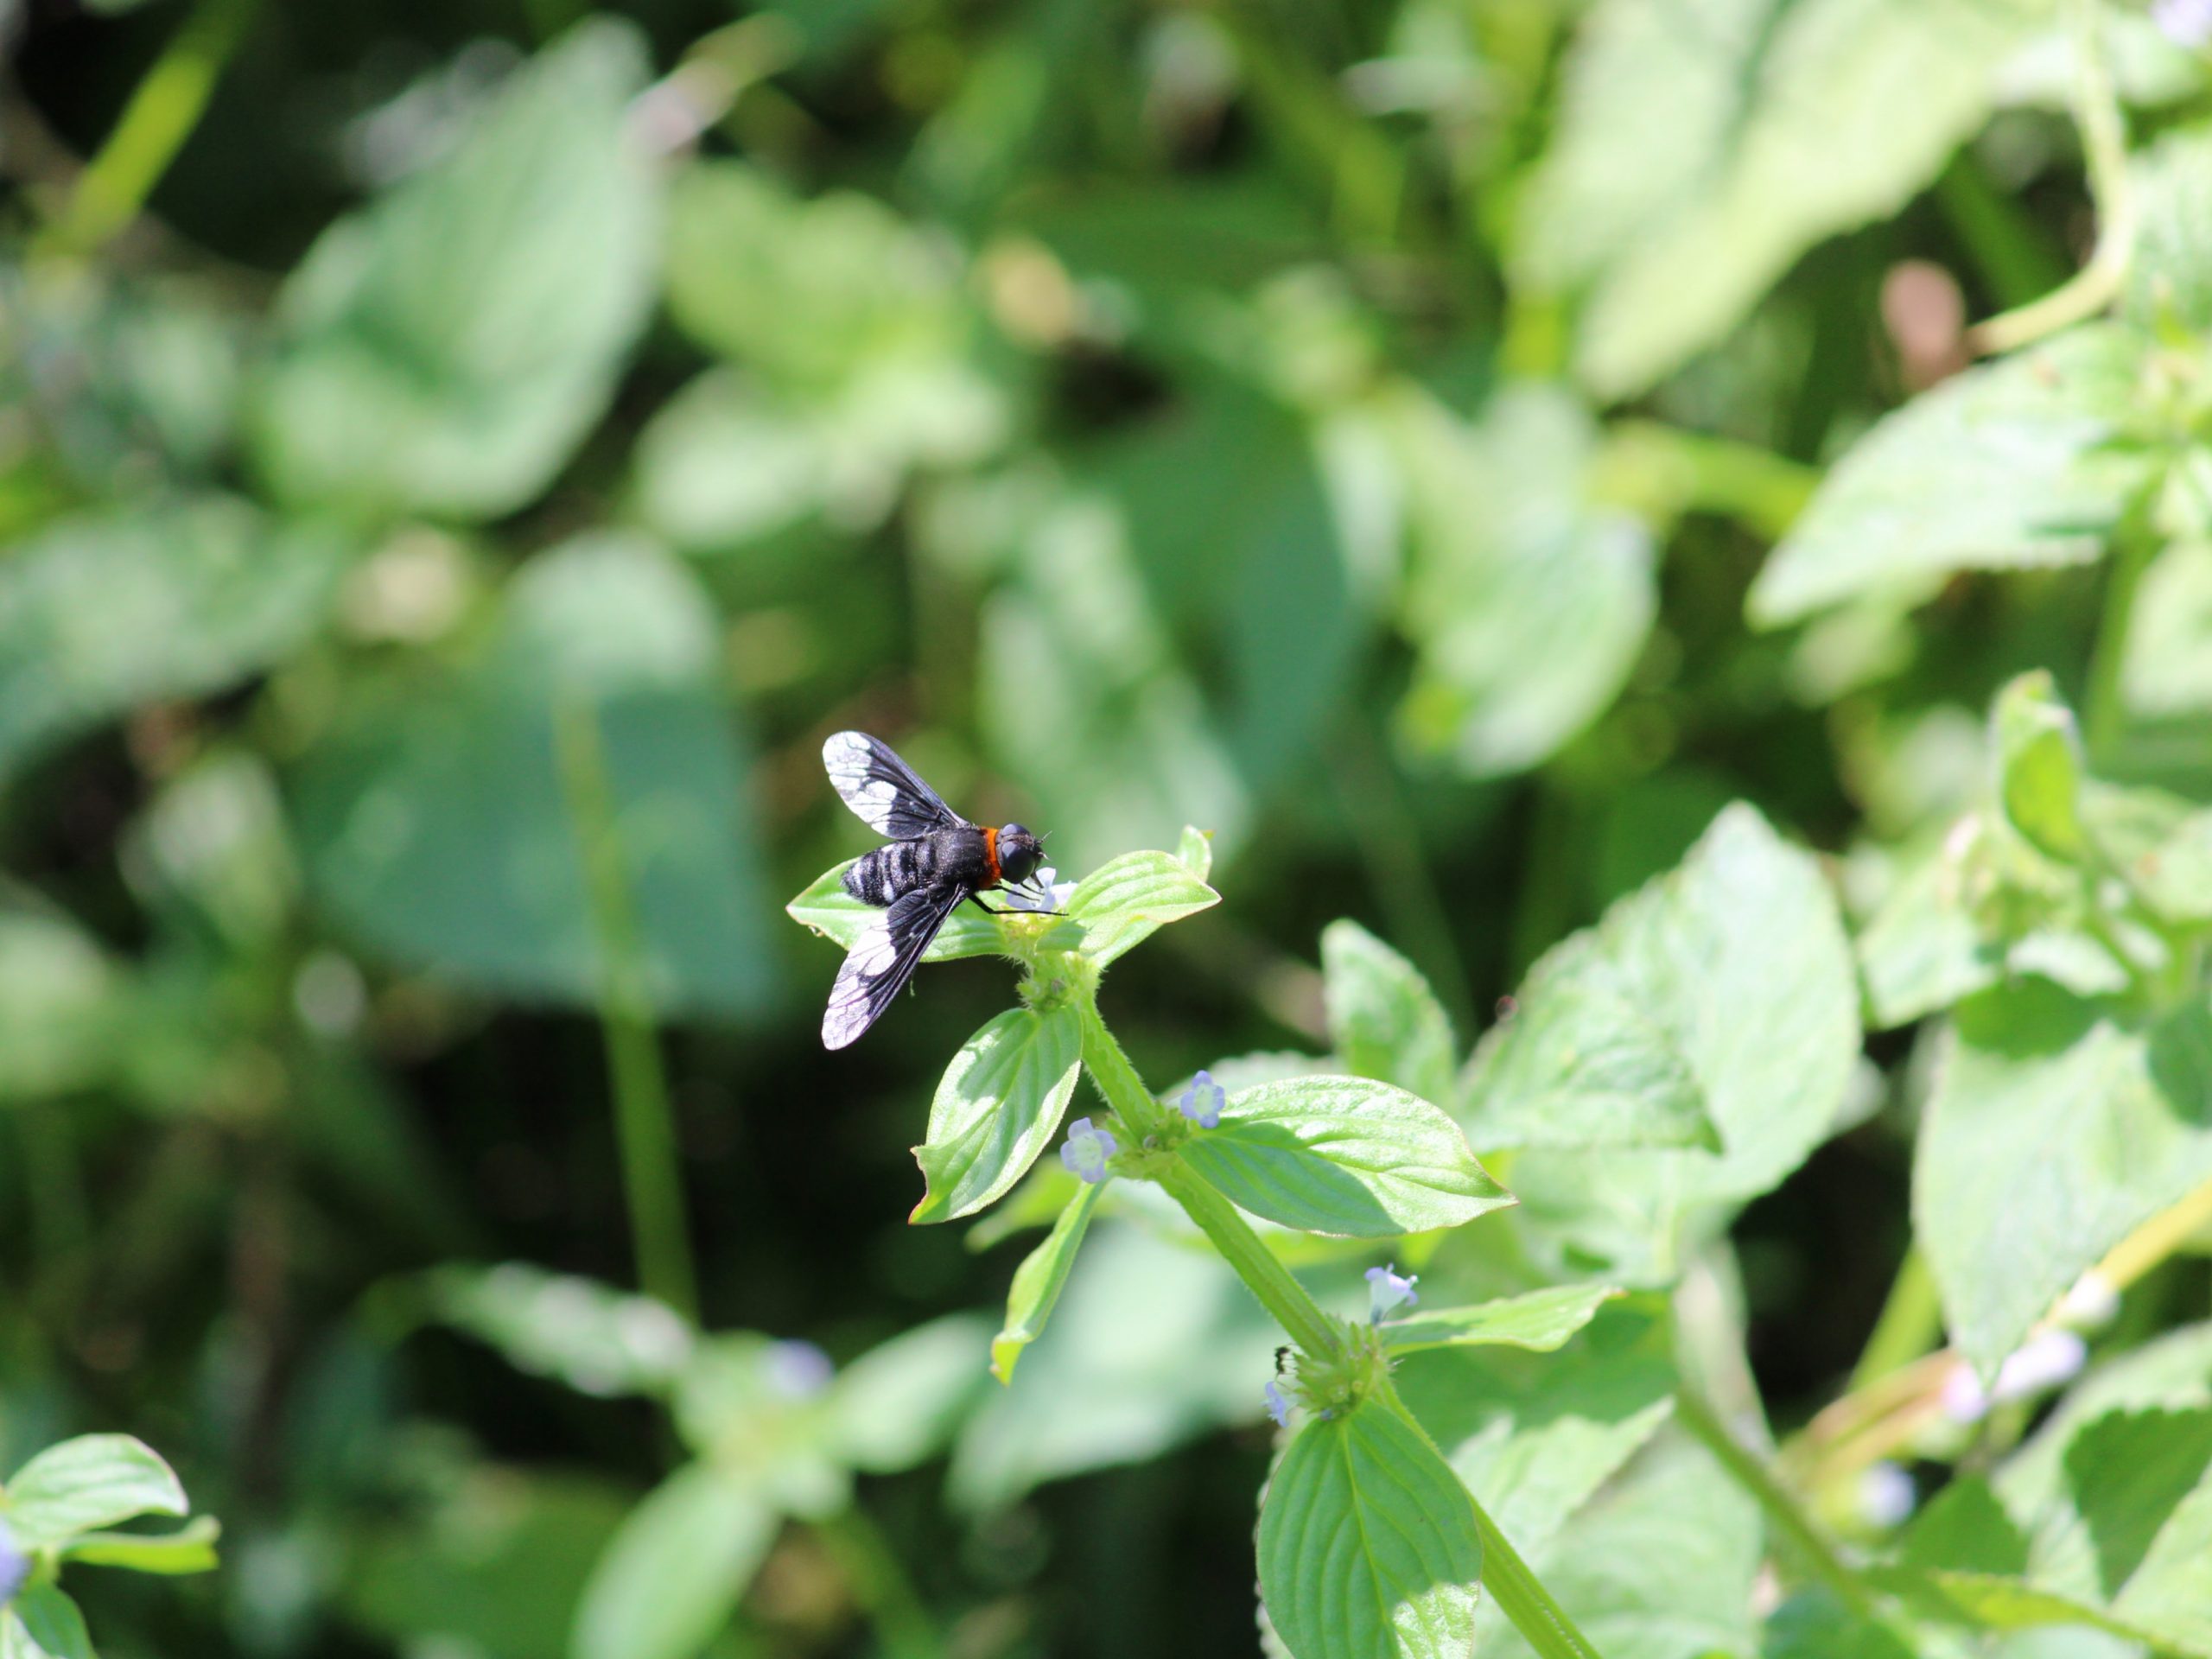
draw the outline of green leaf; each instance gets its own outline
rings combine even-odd
[[[1918,1655],[1894,1630],[1859,1610],[1841,1603],[1830,1591],[1821,1588],[1800,1592],[1772,1613],[1765,1624],[1759,1649],[1760,1659],[1918,1659]]]
[[[2018,1576],[2027,1568],[2029,1541],[1982,1476],[1958,1474],[1913,1521],[1903,1541],[1898,1560],[1915,1568]]]
[[[2073,1512],[2061,1527],[2055,1548],[2069,1554],[2085,1548],[2093,1554],[2094,1581],[2107,1600],[2117,1598],[2145,1561],[2162,1530],[2212,1467],[2212,1408],[2177,1411],[2162,1409],[2110,1414],[2085,1426],[2072,1441],[2064,1458]],[[2050,1572],[2050,1548],[2039,1551],[2038,1571]],[[2206,1615],[2212,1618],[2212,1584],[2205,1585]]]
[[[1211,833],[1186,824],[1179,838],[1177,856],[1198,880],[1203,882],[1210,878],[1213,855]]]
[[[2033,1518],[2067,1501],[2067,1458],[2075,1438],[2088,1426],[2112,1412],[2212,1406],[2212,1324],[2198,1323],[2176,1330],[2095,1365],[2060,1401],[2032,1437],[1999,1468],[1993,1483],[2010,1514]]]
[[[59,1546],[77,1535],[148,1514],[182,1516],[189,1508],[182,1486],[167,1464],[143,1443],[124,1434],[80,1436],[53,1446],[34,1457],[6,1483],[7,1521],[19,1543],[30,1549]]]
[[[829,458],[820,437],[804,422],[765,399],[759,389],[726,371],[709,371],[684,387],[652,419],[638,440],[638,488],[645,521],[679,550],[705,553],[723,551],[786,527],[819,508],[828,486]]]
[[[1457,1477],[1415,1429],[1389,1409],[1369,1402],[1332,1421],[1312,1421],[1298,1432],[1269,1478],[1261,1509],[1257,1541],[1261,1593],[1274,1628],[1296,1659],[1438,1659],[1465,1654],[1471,1641],[1483,1556],[1472,1506]]]
[[[916,1223],[942,1221],[971,1214],[995,1201],[1020,1180],[1056,1133],[1076,1085],[1081,1062],[1081,1020],[1072,1005],[1044,1010],[1011,1009],[986,1024],[963,1046],[943,1074],[931,1104],[926,1143],[913,1148],[928,1187],[909,1219]]]
[[[2155,1646],[2170,1647],[2199,1656],[2212,1655],[2212,1579],[2204,1567],[2212,1556],[2212,1485],[2201,1481],[2160,1527],[2141,1561],[2113,1604],[2116,1615],[2130,1627],[2147,1633]]]
[[[2000,690],[1993,706],[1993,747],[1998,757],[2000,801],[2008,821],[2037,849],[2061,861],[2076,861],[2088,849],[2080,809],[2085,768],[2079,734],[2071,709],[2057,696],[2049,671],[2039,670],[2016,678]]]
[[[1048,1236],[1020,1262],[1010,1287],[1003,1327],[991,1343],[990,1370],[1001,1383],[1009,1385],[1022,1352],[1041,1332],[1065,1284],[1105,1182],[1084,1183],[1065,1206]]]
[[[1597,927],[1569,938],[1555,953],[1600,982],[1659,1031],[1687,1065],[1724,1149],[1624,1148],[1589,1151],[1529,1147],[1515,1160],[1516,1220],[1531,1244],[1574,1262],[1578,1277],[1600,1269],[1644,1281],[1675,1271],[1685,1222],[1716,1225],[1727,1205],[1771,1188],[1833,1130],[1859,1053],[1858,992],[1834,899],[1814,858],[1784,842],[1754,810],[1739,804],[1724,810],[1676,871],[1612,906]],[[1470,1134],[1484,1138],[1478,1112]]]
[[[787,914],[803,925],[849,950],[872,918],[880,917],[881,911],[853,897],[842,886],[842,875],[856,861],[848,860],[824,873],[785,907]],[[1029,924],[1027,915],[1012,916],[998,922],[963,906],[948,918],[922,957],[925,963],[1007,953],[1008,947],[1001,930],[1007,926]],[[1071,931],[1067,936],[1071,946],[1080,938]]]
[[[1450,754],[1469,777],[1515,773],[1542,761],[1582,730],[1615,699],[1642,648],[1657,606],[1652,543],[1637,520],[1592,508],[1586,476],[1598,440],[1592,416],[1559,388],[1523,385],[1500,393],[1475,429],[1462,429],[1440,410],[1410,407],[1402,423],[1404,463],[1411,480],[1412,551],[1399,622],[1417,651],[1414,679],[1399,711],[1399,725],[1416,748]]]
[[[1753,625],[1772,628],[1867,593],[1900,590],[1927,597],[1957,569],[2001,569],[2089,562],[2102,554],[2105,537],[2154,472],[2150,457],[2111,447],[2135,412],[2144,346],[2135,331],[2110,324],[2086,324],[2000,361],[1962,372],[1883,418],[1835,467],[1761,571],[1746,601]]]
[[[96,1659],[86,1624],[77,1606],[56,1585],[39,1584],[27,1587],[0,1611],[0,1659]]]
[[[1553,1354],[1502,1345],[1455,1345],[1407,1354],[1398,1363],[1395,1380],[1402,1398],[1503,1531],[1523,1551],[1541,1548],[1652,1439],[1671,1414],[1676,1382],[1667,1326],[1656,1296],[1630,1297],[1598,1309],[1587,1328]]]
[[[168,1535],[146,1535],[103,1531],[80,1534],[63,1550],[64,1560],[86,1565],[109,1567],[165,1576],[192,1574],[213,1570],[219,1565],[216,1546],[222,1531],[219,1521],[205,1516]]]
[[[1438,1103],[1453,1098],[1456,1047],[1449,1020],[1424,978],[1411,963],[1353,921],[1339,919],[1324,930],[1321,943],[1325,996],[1332,1043],[1348,1070],[1357,1075],[1394,1084],[1421,1098]]]
[[[2212,809],[2195,808],[2186,800],[2155,790],[2121,788],[2092,783],[2085,796],[2082,806],[2092,837],[2104,858],[2120,868],[2130,886],[2152,910],[2168,921],[2183,925],[2212,920]]]
[[[976,1360],[990,1334],[988,1321],[979,1314],[946,1315],[902,1332],[862,1354],[839,1372],[829,1399],[830,1437],[838,1456],[862,1471],[881,1473],[910,1469],[939,1452],[980,1392],[984,1373]]]
[[[283,658],[312,635],[328,610],[356,547],[351,539],[319,528],[277,526],[243,501],[201,496],[143,507],[110,507],[58,519],[0,563],[0,779],[66,741],[151,701],[195,697],[225,690]]]
[[[1693,1147],[1719,1153],[1722,1146],[1688,1061],[1667,1033],[1624,994],[1593,936],[1585,935],[1554,950],[1537,964],[1516,996],[1513,1014],[1485,1035],[1470,1062],[1462,1093],[1469,1134],[1487,1148],[1535,1145],[1560,1147]]]
[[[1458,1225],[1513,1200],[1478,1163],[1457,1125],[1440,1109],[1391,1085],[1363,1079],[1316,1077],[1262,1084],[1230,1097],[1217,1128],[1196,1130],[1179,1150],[1186,1163],[1240,1207],[1258,1217],[1303,1230],[1360,1237],[1382,1237]]]
[[[2152,718],[2200,716],[2212,709],[2212,542],[2191,538],[2173,541],[2161,550],[2144,570],[2128,614],[2128,630],[2122,652],[2120,684],[2123,700],[2132,712]]]
[[[2154,329],[2178,328],[2200,334],[2212,327],[2212,127],[2202,124],[2166,131],[2150,147],[2130,159],[2137,228],[2128,267],[2123,313]]]
[[[1986,1379],[2077,1278],[2132,1229],[2212,1174],[2212,1130],[2204,1105],[2212,1094],[2212,1010],[2185,1007],[2155,1023],[2134,1023],[2032,978],[1993,990],[1961,1006],[1925,1114],[1914,1167],[1913,1212],[1916,1235],[1930,1262],[1953,1338]]]
[[[1559,1286],[1469,1306],[1433,1310],[1380,1326],[1386,1346],[1395,1355],[1447,1347],[1504,1345],[1542,1352],[1555,1351],[1587,1325],[1603,1304],[1624,1294],[1617,1287],[1602,1286]]]
[[[581,860],[576,781],[563,760],[562,724],[583,718],[597,734],[611,823],[642,948],[636,969],[656,1007],[664,1011],[756,1011],[780,993],[754,839],[742,789],[745,763],[723,685],[720,625],[710,600],[687,569],[639,537],[610,535],[578,539],[530,560],[510,582],[490,632],[460,667],[371,687],[302,766],[294,802],[311,889],[361,941],[397,959],[499,994],[593,1003],[602,982],[601,955]]]
[[[269,483],[288,503],[337,505],[370,513],[418,512],[476,520],[504,515],[537,498],[607,407],[626,354],[652,307],[660,170],[627,134],[629,105],[646,78],[643,42],[632,27],[602,18],[577,28],[508,80],[450,153],[320,238],[279,299],[288,340],[265,376],[253,425],[256,456]]]
[[[1918,859],[1906,870],[1854,941],[1866,987],[1871,1027],[1880,1031],[1904,1026],[1996,984],[2005,973],[2006,949],[1978,919],[1964,900],[1965,872],[1939,852]]]
[[[960,299],[961,270],[946,246],[906,224],[880,200],[854,192],[836,192],[808,202],[797,200],[760,169],[728,160],[694,163],[679,174],[671,194],[668,257],[669,304],[677,323],[711,350],[744,364],[779,392],[822,402],[890,365],[956,355],[964,351],[972,321]]]
[[[1111,860],[1084,878],[1069,898],[1065,913],[1084,928],[1084,954],[1102,966],[1117,958],[1162,926],[1218,904],[1220,897],[1178,856],[1160,852],[1130,852]]]
[[[1929,183],[1990,111],[1998,67],[2050,17],[2049,5],[1958,0],[1698,0],[1678,10],[1655,10],[1636,0],[1605,0],[1588,15],[1566,64],[1564,97],[1554,142],[1526,188],[1517,271],[1524,286],[1586,292],[1574,355],[1580,377],[1606,397],[1633,397],[1729,332],[1808,247],[1838,232],[1895,213]]]
[[[665,1395],[690,1363],[698,1336],[692,1325],[658,1301],[576,1276],[550,1274],[523,1262],[511,1262],[488,1268],[450,1265],[427,1274],[424,1285],[435,1318],[494,1347],[509,1363],[527,1374],[555,1377],[581,1392],[600,1397]]]
[[[696,1462],[684,1465],[647,1495],[623,1522],[592,1571],[578,1607],[569,1647],[570,1659],[691,1659],[728,1621],[776,1535],[779,1520],[773,1510],[741,1478],[713,1463]]]

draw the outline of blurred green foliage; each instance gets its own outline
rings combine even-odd
[[[1021,1282],[986,1376],[1015,1257],[1075,1187],[1045,1148],[1070,1092],[1007,1145],[944,1062],[1008,1001],[1001,966],[932,966],[858,1050],[825,1057],[814,1033],[836,956],[778,914],[850,926],[819,873],[868,845],[820,774],[825,734],[877,731],[977,822],[1034,824],[1068,877],[1199,825],[1224,903],[1167,930],[1107,982],[1116,1029],[1148,1078],[1379,1077],[1449,1110],[1519,1207],[1395,1247],[1436,1301],[1562,1296],[1577,1317],[1406,1352],[1398,1383],[1429,1437],[1606,1655],[2212,1653],[2206,1237],[2212,1124],[2212,59],[2173,0],[1344,0],[1339,4],[491,0],[257,7],[249,0],[0,0],[0,1468],[124,1430],[161,1448],[224,1529],[222,1572],[163,1585],[68,1570],[102,1652],[644,1659],[880,1651],[902,1658],[1246,1650],[1274,1325],[1152,1188],[1120,1181]],[[1268,1231],[1325,1306],[1354,1308],[1370,1246]],[[0,1624],[0,1655],[78,1651],[48,1575]],[[2081,1330],[2091,1363],[2048,1418],[2020,1358]],[[1376,1454],[1363,1420],[1294,1443],[1293,1486]],[[1687,1389],[1745,1438],[1751,1476],[1673,1402]],[[1825,1577],[1774,1494],[1866,1572]],[[1262,1635],[1312,1659],[1322,1614],[1300,1603]],[[54,1549],[90,1567],[161,1547],[135,1534]],[[681,1184],[639,1179],[656,1133],[672,1139]],[[938,959],[995,948],[974,917],[948,928]],[[1477,1651],[1522,1651],[1486,1604]]]

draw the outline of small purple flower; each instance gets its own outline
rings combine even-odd
[[[29,1575],[33,1566],[31,1557],[16,1544],[13,1534],[3,1521],[0,1521],[0,1607],[3,1607],[13,1599]]]
[[[814,1398],[828,1389],[836,1370],[828,1355],[814,1344],[801,1340],[785,1340],[773,1343],[767,1351],[763,1366],[770,1389],[784,1398],[796,1402]]]
[[[2212,43],[2212,0],[2152,0],[2151,14],[2154,24],[2173,43],[2186,49],[2199,50]]]
[[[1075,1120],[1059,1152],[1064,1166],[1086,1183],[1096,1184],[1106,1179],[1108,1160],[1117,1152],[1117,1143],[1110,1132],[1102,1128],[1095,1128],[1088,1116]]]
[[[1402,1306],[1411,1306],[1418,1302],[1417,1286],[1418,1275],[1399,1275],[1393,1263],[1387,1267],[1376,1267],[1366,1269],[1365,1277],[1370,1287],[1370,1323],[1379,1323],[1382,1318]]]
[[[1225,1102],[1225,1089],[1215,1080],[1208,1071],[1201,1069],[1196,1075],[1190,1088],[1179,1097],[1179,1108],[1184,1116],[1197,1122],[1202,1128],[1217,1128]]]
[[[1270,1379],[1265,1386],[1264,1393],[1268,1415],[1278,1427],[1287,1427],[1292,1407],[1289,1401],[1282,1391],[1277,1380]]]

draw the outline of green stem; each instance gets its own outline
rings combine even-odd
[[[1873,1331],[1852,1375],[1850,1387],[1853,1391],[1897,1370],[1936,1346],[1942,1333],[1940,1302],[1931,1270],[1916,1246],[1907,1250]]]
[[[1077,1004],[1081,1022],[1083,1062],[1098,1091],[1127,1130],[1139,1141],[1167,1126],[1165,1111],[1137,1073],[1098,1013],[1094,991],[1085,988],[1077,993]]]
[[[1344,1324],[1325,1313],[1263,1242],[1225,1197],[1179,1160],[1168,1159],[1154,1178],[1173,1196],[1261,1301],[1303,1350],[1318,1357],[1336,1358],[1344,1353]],[[1165,1114],[1103,1021],[1091,991],[1077,993],[1083,1030],[1083,1061],[1103,1097],[1125,1128],[1141,1140],[1165,1125]]]
[[[671,1103],[644,973],[645,951],[629,887],[596,714],[588,705],[570,702],[561,708],[556,732],[563,775],[580,848],[599,959],[599,1007],[605,1033],[625,1190],[641,1289],[688,1318],[697,1318],[696,1287]]]
[[[1266,1245],[1228,1198],[1179,1160],[1169,1164],[1158,1176],[1159,1183],[1195,1223],[1280,1325],[1306,1353],[1326,1359],[1339,1357],[1344,1351],[1344,1324],[1327,1313]]]
[[[1581,1632],[1478,1501],[1472,1503],[1483,1552],[1482,1582],[1494,1601],[1541,1659],[1599,1659],[1598,1649]]]
[[[862,1509],[849,1504],[814,1524],[817,1535],[843,1573],[851,1590],[874,1626],[885,1659],[938,1659],[944,1647],[926,1608],[882,1531]]]
[[[1685,1429],[1709,1450],[1732,1479],[1753,1498],[1805,1571],[1868,1621],[1886,1627],[1891,1623],[1889,1614],[1790,1494],[1760,1460],[1745,1447],[1701,1400],[1685,1389],[1675,1396],[1676,1417]],[[1908,1640],[1907,1651],[1916,1650]]]
[[[199,123],[213,90],[257,7],[258,0],[200,0],[159,60],[139,84],[105,143],[80,175],[61,216],[43,240],[47,250],[82,257],[96,251],[134,218]]]
[[[2135,600],[2144,574],[2158,548],[2139,524],[2124,527],[2118,540],[2093,651],[2083,707],[2083,740],[2092,769],[2101,772],[2108,768],[2128,722],[2121,683]]]
[[[2099,215],[2099,234],[2090,260],[2068,282],[2038,299],[1983,321],[1969,333],[1969,343],[1978,351],[1990,354],[2013,350],[2098,314],[2119,295],[2132,262],[2138,219],[2127,174],[2125,124],[2104,51],[2100,0],[2072,0],[2073,36],[2076,54],[2075,117],[2084,147],[2091,191]]]

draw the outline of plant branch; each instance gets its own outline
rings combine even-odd
[[[2073,36],[2076,57],[2075,111],[2086,156],[2091,193],[2098,212],[2099,232],[2090,260],[2064,284],[2030,303],[1991,317],[1967,332],[1967,344],[1979,353],[1990,354],[2012,351],[2099,313],[2118,296],[2133,259],[2137,231],[2137,210],[2127,174],[2125,124],[2104,49],[2100,0],[2072,0]]]

